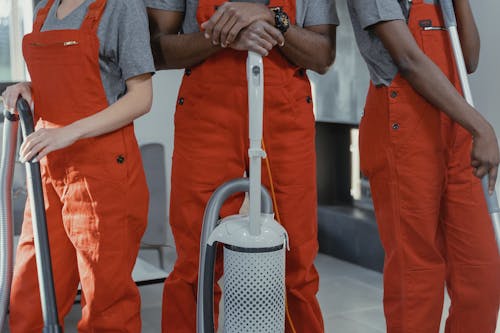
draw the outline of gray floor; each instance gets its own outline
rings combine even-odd
[[[325,320],[325,333],[385,333],[385,323],[381,306],[382,300],[382,275],[339,260],[326,255],[320,254],[315,261],[321,278],[320,291],[318,296]],[[160,325],[162,284],[140,287],[142,298],[143,333],[160,333]],[[79,318],[79,306],[75,305],[66,319],[65,326],[65,333],[77,332],[75,328]],[[141,253],[141,257],[154,263],[156,259],[152,253]],[[170,266],[174,256],[170,255]]]

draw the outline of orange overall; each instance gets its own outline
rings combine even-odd
[[[470,156],[473,138],[467,131],[430,104],[411,87],[409,83],[398,74],[389,87],[370,87],[364,116],[360,126],[360,148],[362,169],[370,182],[381,239],[386,252],[384,274],[384,306],[388,333],[438,333],[440,324],[445,284],[451,299],[451,304],[445,332],[454,333],[494,333],[500,298],[500,263],[493,231],[479,179],[473,177]],[[421,0],[413,0],[408,26],[418,45],[441,69],[459,90],[459,81],[447,32],[442,30],[423,28],[427,26],[443,26],[440,9]]]
[[[131,275],[138,251],[140,240],[147,222],[148,192],[139,151],[132,124],[115,131],[98,137],[80,140],[68,147],[51,153],[41,161],[42,177],[57,303],[61,322],[73,305],[79,282],[82,289],[82,318],[78,326],[79,332],[141,332],[140,309],[140,295]],[[97,0],[90,5],[88,13],[79,30],[40,31],[54,0],[49,0],[46,6],[39,11],[32,33],[24,37],[23,50],[32,80],[37,128],[54,128],[64,126],[107,108],[108,104],[99,69],[99,43],[97,29],[106,4],[106,0]],[[43,326],[37,279],[31,217],[28,207],[17,253],[10,307],[10,328],[13,333],[39,333]]]
[[[176,244],[178,255],[174,270],[165,283],[163,303],[163,333],[195,333],[196,295],[200,233],[204,210],[209,198],[215,189],[227,180],[241,177],[248,168],[248,109],[246,71],[247,52],[226,49],[207,59],[204,63],[186,71],[179,95],[175,118],[175,139],[173,159],[170,220]],[[318,250],[317,235],[316,180],[314,133],[314,121],[310,93],[310,86],[304,71],[290,64],[277,50],[273,50],[264,60],[265,105],[264,110],[264,137],[276,192],[278,206],[282,221],[289,234],[291,251],[287,253],[286,282],[289,311],[297,332],[323,332],[323,322],[316,296],[319,279],[313,263]],[[200,0],[198,10],[198,23],[208,20],[223,0]],[[221,215],[225,216],[237,213],[243,199],[239,195],[226,203]],[[282,6],[294,22],[295,1],[271,0],[269,6]],[[267,172],[263,172],[262,182],[269,188],[269,178]],[[221,276],[222,271],[219,265],[216,280]],[[215,301],[220,300],[220,289]]]

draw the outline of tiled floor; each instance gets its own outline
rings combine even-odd
[[[381,274],[344,262],[326,255],[320,254],[317,258],[316,263],[321,279],[319,297],[320,304],[324,315],[326,333],[385,333],[385,323],[382,308],[382,278]],[[142,298],[142,310],[143,328],[142,333],[160,333],[160,325],[162,285],[140,286]],[[65,321],[66,333],[72,333],[77,332],[75,328],[79,317],[79,306],[75,305]],[[153,262],[155,258],[149,253],[144,253],[140,256]]]

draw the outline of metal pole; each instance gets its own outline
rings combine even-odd
[[[441,9],[443,14],[444,22],[449,34],[453,51],[462,88],[464,97],[469,104],[474,107],[473,99],[467,75],[467,72],[463,55],[459,36],[457,28],[457,23],[452,0],[440,0]],[[482,184],[488,208],[492,221],[498,248],[500,252],[500,210],[496,193],[495,191],[491,196],[488,190],[488,174],[482,180]]]
[[[18,116],[5,111],[4,115],[3,134],[2,148],[0,164],[0,260],[0,331],[4,326],[9,304],[13,270],[13,223],[12,188],[17,143],[18,125]]]
[[[247,65],[247,70],[249,113],[249,138],[250,144],[248,152],[249,156],[250,189],[249,192],[249,212],[250,234],[255,236],[260,235],[260,223],[261,219],[260,198],[261,176],[261,169],[262,157],[264,157],[264,152],[262,149],[263,125],[263,105],[264,85],[263,61],[261,56],[253,52],[248,52]]]
[[[43,333],[62,333],[62,329],[59,324],[52,269],[47,227],[43,192],[40,169],[40,164],[37,162],[27,161],[25,164],[27,175],[27,184],[28,194],[32,216],[33,229],[36,260],[41,302],[44,324]],[[17,103],[17,109],[19,113],[23,138],[25,138],[34,132],[33,117],[29,106],[25,99],[20,98]]]

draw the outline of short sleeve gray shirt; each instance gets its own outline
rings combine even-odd
[[[97,33],[100,42],[99,59],[100,70],[103,84],[109,104],[113,104],[126,93],[126,80],[135,76],[147,73],[154,73],[155,69],[149,42],[149,31],[146,11],[142,0],[108,0]],[[61,20],[57,18],[56,13],[61,1],[56,0],[51,8],[43,25],[42,31],[72,29],[79,29],[87,13],[89,5],[96,0],[85,0],[83,4]],[[35,18],[39,9],[45,7],[48,0],[42,0],[35,9]]]
[[[339,21],[335,5],[335,0],[296,0],[296,24],[301,27],[327,24],[338,25]],[[196,16],[199,0],[144,0],[147,7],[172,11],[180,11],[185,13],[185,16],[182,29],[184,33],[191,33],[198,32],[199,28]]]
[[[387,50],[384,46],[381,41],[370,27],[380,22],[396,20],[406,20],[402,8],[398,0],[348,0],[348,6],[355,35],[360,52],[367,64],[372,82],[376,85],[390,85],[397,73],[398,69]]]

